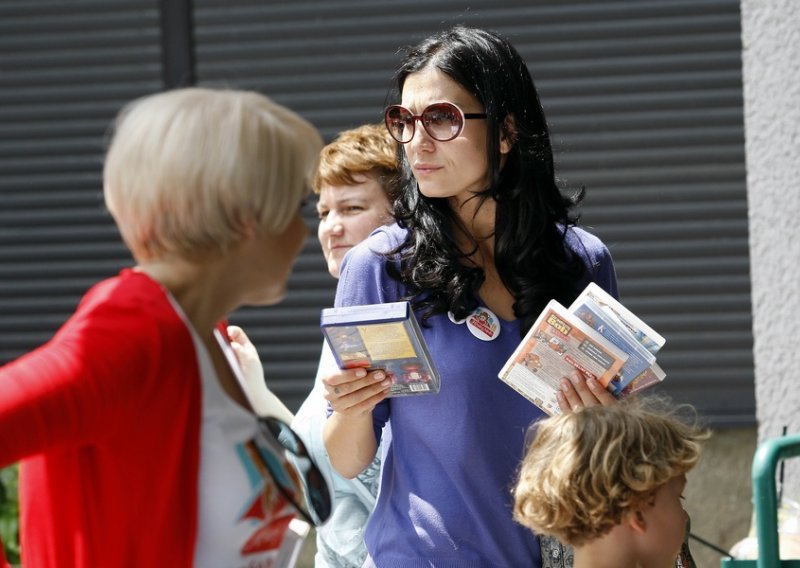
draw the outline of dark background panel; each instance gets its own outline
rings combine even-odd
[[[131,261],[102,205],[100,176],[106,128],[120,106],[136,96],[186,82],[257,90],[294,109],[318,126],[328,141],[340,130],[380,119],[392,73],[401,57],[401,48],[454,23],[488,27],[509,37],[529,63],[551,125],[559,176],[568,192],[586,186],[583,223],[607,242],[616,261],[623,302],[668,339],[659,359],[668,374],[663,389],[679,401],[695,403],[716,425],[755,424],[755,415],[742,106],[740,15],[737,0],[508,1],[422,0],[373,1],[331,0],[282,2],[204,0],[171,2],[63,1],[0,2],[0,271],[0,364],[45,341],[71,311],[85,288]],[[277,307],[239,310],[232,319],[245,327],[259,348],[271,386],[295,409],[311,387],[322,338],[318,329],[319,309],[332,304],[335,282],[328,276],[316,239],[311,237],[298,261],[286,300]],[[307,220],[314,235],[315,221],[310,212]]]
[[[74,309],[83,292],[93,283],[116,272],[131,260],[111,219],[102,206],[102,162],[108,125],[122,105],[135,97],[162,89],[159,14],[157,2],[84,0],[79,2],[7,1],[0,3],[0,218],[0,364],[46,341]]]

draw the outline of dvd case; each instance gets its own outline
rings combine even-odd
[[[618,380],[618,374],[628,357],[627,353],[617,347],[555,300],[551,300],[501,370],[498,377],[549,415],[560,414],[561,410],[556,396],[560,389],[560,382],[577,369],[586,376],[591,376],[613,392],[612,381]]]
[[[561,413],[557,398],[561,381],[576,369],[588,377],[593,377],[619,399],[662,382],[666,374],[656,362],[656,354],[666,341],[663,337],[595,283],[590,283],[568,309],[551,299],[497,376],[549,415]]]
[[[414,313],[408,302],[398,302],[322,309],[320,325],[324,336],[333,353],[338,365],[342,369],[358,368],[383,369],[392,381],[389,397],[438,393],[440,389],[440,376],[429,353]]]

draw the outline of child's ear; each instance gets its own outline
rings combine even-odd
[[[645,517],[643,513],[640,509],[636,509],[627,514],[627,522],[630,527],[636,532],[641,533],[645,533],[647,529],[647,523]]]

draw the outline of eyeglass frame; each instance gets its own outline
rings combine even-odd
[[[448,101],[433,103],[427,106],[419,115],[415,115],[411,110],[399,104],[389,105],[384,111],[384,123],[391,137],[400,144],[406,144],[412,141],[416,132],[416,122],[420,122],[424,130],[433,140],[441,142],[451,141],[460,136],[464,129],[466,124],[465,120],[472,119],[488,118],[486,113],[466,113],[459,107],[455,104]],[[444,139],[437,138],[434,134],[429,131],[423,118],[425,113],[433,107],[441,105],[447,105],[453,107],[458,113],[461,118],[460,125],[456,133],[451,137]],[[394,134],[389,124],[389,112],[395,109],[400,109],[408,113],[411,117],[411,122],[412,130],[411,137],[405,141],[399,140]]]
[[[332,498],[326,479],[311,457],[302,440],[286,422],[274,417],[258,417],[259,432],[265,435],[273,450],[279,448],[289,453],[294,458],[307,459],[309,464],[307,470],[302,470],[296,463],[290,464],[300,476],[303,487],[298,487],[300,497],[308,502],[305,507],[300,504],[295,496],[290,493],[281,481],[272,464],[261,455],[261,448],[254,438],[250,438],[246,443],[255,446],[250,457],[257,458],[262,469],[266,470],[281,494],[306,521],[315,526],[320,526],[329,518],[332,511]],[[320,486],[314,489],[323,491],[321,495],[326,509],[320,509],[317,501],[312,498],[310,490],[309,475],[311,471],[315,473],[321,482]],[[290,433],[296,449],[286,443],[273,433],[273,426],[277,426],[278,431]],[[291,480],[291,474],[285,472]]]

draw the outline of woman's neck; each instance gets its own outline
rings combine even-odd
[[[479,241],[492,237],[495,231],[495,224],[496,202],[491,198],[483,199],[479,196],[472,196],[474,197],[458,202],[455,197],[450,200],[450,206],[456,216],[460,221],[471,237]]]
[[[175,259],[141,262],[137,268],[167,288],[186,316],[206,348],[221,387],[233,400],[245,409],[251,410],[251,406],[238,383],[214,334],[214,329],[217,323],[238,306],[235,268],[225,256],[221,256],[197,262],[193,262],[182,259]]]
[[[146,274],[164,286],[178,303],[195,330],[206,341],[210,339],[215,325],[236,307],[230,284],[231,276],[225,269],[225,263],[223,258],[195,262],[184,259],[175,259],[171,258],[141,262],[136,269]]]
[[[500,277],[495,260],[495,222],[496,202],[492,199],[488,199],[481,203],[477,198],[462,203],[455,212],[461,224],[455,228],[456,241],[461,252],[469,256],[462,262],[481,268],[484,274],[484,280],[479,291],[480,298],[484,305],[501,318],[508,321],[516,318],[513,308],[515,299]]]
[[[464,253],[470,255],[469,260],[481,268],[490,269],[494,267],[495,219],[496,204],[494,200],[488,199],[482,203],[477,197],[458,204],[450,202],[460,225],[454,227],[457,242],[460,250]]]

